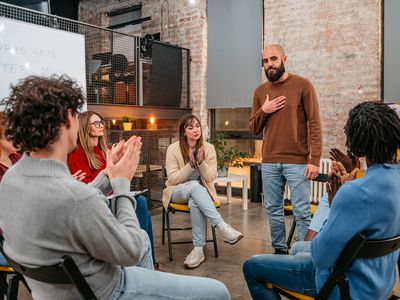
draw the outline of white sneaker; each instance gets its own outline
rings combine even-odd
[[[222,239],[225,240],[223,241],[232,245],[236,243],[241,239],[243,238],[243,234],[240,232],[236,230],[231,226],[222,221],[222,224],[218,224],[217,227],[221,231]]]
[[[205,261],[205,257],[203,252],[203,248],[201,247],[195,247],[187,257],[184,263],[184,267],[188,269],[193,269],[197,267],[203,262]]]

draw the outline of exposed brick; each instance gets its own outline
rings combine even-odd
[[[272,43],[279,43],[284,46],[288,59],[288,71],[307,77],[311,80],[317,91],[324,132],[324,157],[332,146],[344,149],[345,138],[343,128],[350,108],[363,101],[376,101],[380,100],[381,65],[380,52],[381,9],[379,0],[358,1],[354,0],[329,0],[325,1],[305,0],[288,0],[277,2],[273,0],[264,0],[265,15],[265,44]],[[362,90],[362,94],[357,93],[360,86]]]

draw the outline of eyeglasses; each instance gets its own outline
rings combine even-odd
[[[90,123],[90,124],[95,126],[97,128],[101,128],[102,125],[104,128],[105,124],[105,120],[98,120],[96,121]]]

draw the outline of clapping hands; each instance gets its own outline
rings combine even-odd
[[[117,177],[123,177],[131,180],[135,174],[140,158],[142,143],[140,137],[133,136],[127,141],[121,141],[113,146],[106,154],[107,163],[106,172],[110,180]]]
[[[198,165],[199,165],[203,162],[204,158],[204,147],[200,147],[196,152],[196,150],[194,151],[190,149],[188,150],[189,162],[192,168],[195,168],[197,164]]]
[[[82,182],[85,178],[86,177],[86,173],[81,170],[79,170],[73,174],[72,173],[72,177],[76,179],[77,180]]]
[[[336,161],[341,163],[348,173],[352,172],[355,168],[359,168],[360,166],[360,162],[358,158],[351,158],[336,148],[332,148],[329,153],[331,156],[331,160]]]
[[[331,206],[333,199],[337,192],[343,184],[347,182],[355,179],[358,171],[358,168],[354,168],[349,174],[341,162],[333,160],[332,163],[332,169],[330,179],[329,179],[327,187],[328,191],[328,201]]]

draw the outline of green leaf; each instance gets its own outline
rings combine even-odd
[[[250,157],[250,153],[238,150],[236,146],[227,147],[227,140],[226,142],[223,132],[215,131],[211,139],[207,139],[209,143],[213,144],[217,155],[217,165],[219,170],[225,166],[232,165],[236,167],[243,167],[243,163],[239,159]]]

